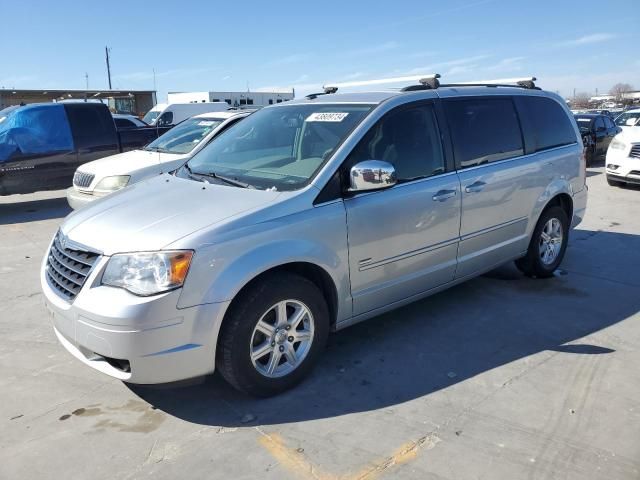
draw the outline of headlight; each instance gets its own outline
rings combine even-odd
[[[149,252],[113,255],[108,262],[102,277],[102,284],[126,289],[135,295],[148,296],[167,291],[182,286],[187,274],[193,253],[192,251],[168,251],[164,252]]]
[[[101,192],[112,192],[120,189],[125,187],[128,183],[131,177],[127,175],[122,175],[120,176],[112,176],[106,177],[99,181],[94,190]]]
[[[623,150],[626,148],[626,144],[621,140],[614,138],[610,144],[610,148],[616,150]]]

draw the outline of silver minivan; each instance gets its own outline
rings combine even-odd
[[[435,76],[398,91],[343,94],[331,92],[264,108],[227,130],[178,170],[132,185],[66,217],[42,261],[41,284],[57,338],[70,353],[87,365],[129,383],[163,383],[219,372],[236,388],[257,396],[275,395],[300,381],[319,359],[329,333],[443,290],[513,260],[526,276],[549,278],[563,259],[570,230],[582,220],[586,206],[585,164],[580,134],[562,98],[525,81],[521,86],[489,85],[440,85]]]

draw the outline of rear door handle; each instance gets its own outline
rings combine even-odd
[[[442,202],[448,199],[456,196],[457,192],[456,190],[439,190],[432,198],[432,200]]]
[[[485,182],[481,181],[477,181],[465,187],[465,192],[468,193],[474,193],[482,191],[486,184]]]

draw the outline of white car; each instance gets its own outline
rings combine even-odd
[[[66,192],[68,203],[73,209],[77,209],[93,201],[151,176],[176,169],[207,145],[211,139],[252,112],[248,111],[226,111],[198,115],[182,122],[140,150],[135,150],[107,157],[87,163],[79,167],[74,174],[73,185]]]
[[[607,151],[605,164],[606,176],[608,184],[614,186],[621,186],[628,183],[640,184],[640,127],[623,127],[623,131],[613,139]]]
[[[622,113],[615,118],[615,124],[620,127],[624,130],[635,127],[640,126],[640,109],[631,109]]]

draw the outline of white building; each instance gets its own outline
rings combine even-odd
[[[292,100],[295,93],[293,89],[289,91],[277,91],[265,92],[261,91],[225,92],[216,91],[204,92],[168,92],[168,103],[200,103],[226,101],[231,107],[258,106],[265,106]]]

